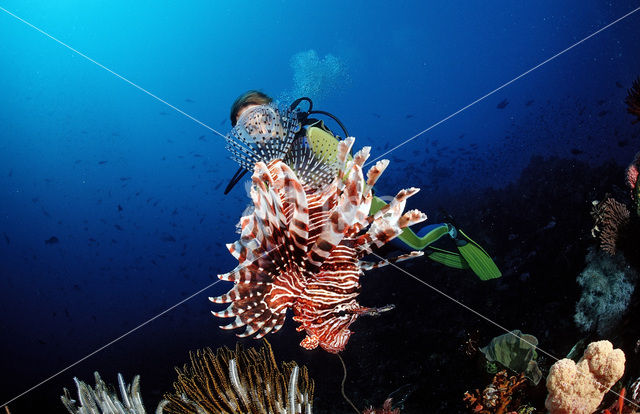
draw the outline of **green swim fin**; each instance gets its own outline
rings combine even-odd
[[[488,253],[480,246],[459,229],[457,229],[458,233],[461,237],[455,240],[457,248],[462,256],[469,266],[480,279],[484,281],[501,277],[502,274]]]
[[[425,255],[430,259],[445,266],[458,269],[469,269],[469,265],[463,257],[459,253],[455,253],[450,251],[434,247],[430,247],[425,251]]]

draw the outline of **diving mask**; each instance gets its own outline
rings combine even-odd
[[[281,139],[286,136],[288,132],[283,124],[287,124],[282,119],[278,109],[273,105],[259,105],[245,110],[240,117],[234,129],[235,134],[243,137],[248,141],[262,146],[272,139]]]
[[[231,153],[231,158],[238,162],[244,169],[252,171],[255,163],[261,161],[267,163],[276,158],[282,159],[289,150],[296,135],[301,128],[296,111],[278,109],[276,105],[261,105],[251,107],[242,112],[235,126],[226,137],[227,148]]]

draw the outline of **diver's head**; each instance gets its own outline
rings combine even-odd
[[[240,116],[249,108],[261,105],[268,105],[274,100],[267,95],[257,90],[249,90],[238,97],[234,102],[231,107],[230,115],[231,125],[235,127]]]

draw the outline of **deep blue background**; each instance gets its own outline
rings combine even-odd
[[[216,274],[230,270],[235,264],[223,245],[236,239],[235,225],[248,200],[241,185],[226,197],[221,192],[237,166],[226,158],[223,139],[0,10],[0,330],[1,404],[216,280]],[[295,79],[307,81],[320,91],[312,94],[316,107],[338,115],[357,139],[356,146],[371,145],[374,157],[428,127],[638,6],[637,1],[503,2],[492,1],[420,2],[273,2],[39,1],[3,0],[0,5],[222,133],[229,132],[228,107],[243,90],[258,88],[286,103],[305,91]],[[632,81],[640,72],[640,17],[637,13],[388,155],[393,162],[379,183],[378,194],[393,194],[401,187],[416,186],[424,189],[412,204],[429,214],[440,194],[503,185],[514,179],[533,154],[572,156],[595,163],[611,157],[624,164],[637,147],[622,102]],[[91,372],[99,368],[110,383],[117,373],[141,374],[150,412],[161,391],[144,385],[170,383],[173,366],[186,360],[187,349],[233,342],[233,335],[219,330],[206,297],[225,291],[222,282],[12,404],[17,407],[44,404],[61,411],[57,397],[63,384],[71,388],[73,375],[92,383]],[[289,325],[273,340],[296,344],[302,337]],[[281,350],[279,359],[302,358]],[[60,242],[44,244],[52,235]],[[320,66],[307,58],[317,55]],[[496,108],[506,98],[506,108]]]

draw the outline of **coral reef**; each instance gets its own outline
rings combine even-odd
[[[74,377],[78,392],[78,401],[74,400],[70,395],[68,390],[64,388],[64,394],[61,398],[62,402],[68,411],[73,414],[145,414],[146,412],[141,399],[139,382],[140,378],[137,374],[130,385],[126,385],[121,374],[118,374],[118,381],[122,402],[118,397],[117,393],[102,380],[98,372],[94,373],[96,384],[95,388],[91,388],[90,386]],[[80,403],[79,407],[75,404]]]
[[[518,330],[501,335],[492,339],[488,345],[480,349],[489,363],[496,362],[518,374],[522,373],[536,385],[542,377],[542,373],[539,368],[535,360],[537,356],[535,350],[539,340],[532,335],[524,334]],[[497,369],[492,372],[497,372]]]
[[[640,185],[638,185],[638,177],[640,169],[640,153],[637,153],[626,171],[626,184],[630,188],[631,210],[623,203],[607,195],[602,202],[594,202],[591,214],[595,222],[592,232],[593,236],[599,239],[601,249],[612,255],[619,251],[623,253],[629,263],[640,270],[640,235]]]
[[[595,412],[604,395],[623,375],[625,366],[625,354],[619,349],[613,349],[613,345],[608,341],[599,341],[589,344],[582,357],[577,364],[571,359],[563,359],[556,362],[551,368],[546,382],[548,393],[545,405],[551,414],[590,414]]]
[[[640,122],[640,77],[634,81],[631,88],[628,90],[628,94],[624,102],[628,105],[627,112],[638,117],[632,123]]]
[[[630,213],[625,205],[610,197],[606,197],[602,202],[594,202],[591,214],[594,219],[595,224],[592,230],[592,235],[600,240],[600,248],[611,255],[615,255],[619,247],[622,243],[622,239],[625,232],[625,228],[630,224]]]
[[[636,216],[640,217],[640,185],[638,185],[638,178],[640,171],[640,151],[634,157],[634,159],[628,167],[626,172],[627,184],[631,191],[631,196],[633,201],[635,205],[635,210]]]
[[[578,327],[584,331],[596,330],[598,334],[604,336],[611,332],[618,324],[628,307],[638,278],[637,273],[629,266],[621,255],[612,256],[608,254],[591,248],[587,256],[587,266],[577,278],[577,282],[583,289],[581,297],[577,304],[574,319]]]
[[[400,409],[393,409],[392,404],[392,399],[388,398],[380,409],[375,409],[372,407],[368,408],[363,411],[363,414],[400,414]]]
[[[282,363],[281,368],[277,365],[270,345],[265,341],[263,347],[258,350],[253,348],[245,350],[237,343],[235,351],[225,347],[219,348],[215,353],[209,348],[190,353],[190,364],[186,364],[182,370],[177,368],[178,380],[173,384],[175,393],[165,394],[162,412],[172,414],[225,414],[229,413],[258,414],[267,413],[290,414],[310,414],[312,410],[314,383],[309,377],[306,367],[300,367],[294,362]]]
[[[520,399],[516,392],[525,384],[526,380],[523,373],[518,376],[509,376],[505,370],[497,373],[494,377],[491,384],[486,387],[481,394],[478,389],[473,393],[465,392],[463,399],[467,405],[474,413],[483,414],[501,414],[513,411],[516,408],[520,408]],[[512,411],[507,411],[510,407]]]

